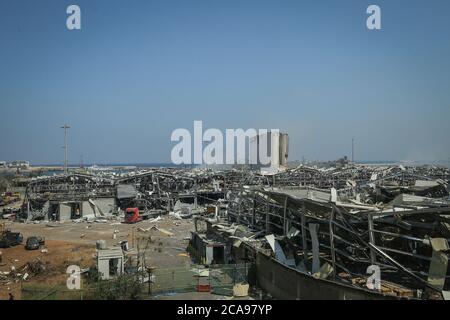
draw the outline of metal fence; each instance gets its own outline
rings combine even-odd
[[[199,266],[193,266],[182,268],[176,268],[158,269],[154,270],[152,280],[152,293],[165,293],[188,292],[205,291],[222,295],[232,295],[232,291],[234,284],[248,281],[248,275],[251,265],[249,264],[230,264],[226,265],[213,265],[209,267]]]
[[[146,299],[152,296],[172,293],[199,292],[210,292],[214,294],[231,296],[233,293],[233,286],[237,283],[248,282],[249,273],[252,269],[250,264],[229,264],[227,265],[214,265],[207,267],[200,265],[172,268],[157,268],[152,271],[150,285],[148,282],[148,277],[142,276],[146,283],[142,283],[139,292],[139,298]],[[80,300],[103,299],[108,296],[101,290],[110,290],[115,286],[114,280],[108,280],[91,283],[87,283],[87,281],[82,281],[81,289],[77,290],[69,290],[64,284],[60,284],[51,286],[44,284],[29,284],[23,283],[21,290],[21,299],[26,300]],[[122,276],[121,283],[134,281],[132,280],[140,275],[131,274]],[[108,283],[113,284],[108,287]]]

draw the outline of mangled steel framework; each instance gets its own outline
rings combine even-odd
[[[143,170],[124,174],[104,173],[89,174],[75,173],[33,180],[27,187],[23,216],[29,220],[47,218],[52,206],[61,202],[87,201],[92,204],[103,198],[114,198],[117,204],[117,213],[128,207],[138,207],[144,211],[158,210],[168,212],[180,206],[179,201],[195,204],[206,203],[227,208],[224,215],[213,214],[215,228],[220,233],[234,225],[247,228],[246,236],[241,237],[229,232],[224,233],[233,242],[239,240],[239,247],[252,252],[253,260],[259,263],[259,283],[268,291],[281,298],[308,298],[302,287],[307,286],[311,293],[322,284],[328,286],[329,292],[338,292],[334,297],[342,298],[340,291],[353,297],[394,296],[412,298],[440,298],[449,290],[448,253],[448,241],[450,237],[450,206],[448,198],[449,169],[431,166],[418,167],[349,165],[343,168],[317,168],[302,166],[272,175],[263,175],[257,171],[166,168]],[[299,289],[293,290],[289,281],[276,284],[275,278],[282,276],[268,272],[268,267],[300,277]],[[381,287],[371,291],[366,287],[370,266],[379,266],[381,274]],[[224,251],[233,254],[232,249]],[[237,257],[228,260],[237,261]]]
[[[246,226],[256,234],[260,234],[260,242],[242,240],[257,252],[260,258],[254,261],[265,261],[261,256],[271,257],[273,265],[280,264],[286,267],[286,272],[293,271],[319,279],[325,279],[336,285],[367,290],[368,271],[374,270],[374,265],[380,268],[381,283],[375,292],[410,298],[442,298],[450,288],[448,265],[450,230],[450,205],[448,201],[448,170],[435,170],[431,176],[429,171],[393,167],[382,170],[378,169],[350,168],[336,172],[306,169],[283,174],[283,178],[273,177],[279,184],[275,187],[248,186],[235,191],[231,196],[228,211],[228,222]],[[275,289],[273,285],[276,275],[266,274],[261,270],[259,280],[266,288],[283,298],[306,298],[297,291],[287,297],[289,282],[282,283]],[[294,181],[307,181],[296,187]],[[271,249],[269,255],[262,249]],[[318,189],[325,186],[332,189]],[[316,291],[321,287],[317,282]],[[278,290],[284,285],[286,290]],[[333,187],[343,187],[337,190]]]
[[[50,213],[56,210],[51,208],[63,202],[75,203],[85,201],[92,203],[97,199],[112,198],[117,200],[117,212],[128,207],[138,207],[143,211],[160,210],[171,211],[178,200],[183,199],[189,202],[201,203],[214,201],[224,197],[224,189],[235,186],[236,181],[226,179],[227,173],[209,171],[196,171],[181,169],[151,169],[119,175],[113,173],[107,174],[103,172],[94,174],[79,173],[75,172],[70,174],[34,179],[28,184],[25,196],[24,208],[22,216],[28,220],[47,219]]]
[[[405,287],[423,290],[430,289],[435,292],[448,290],[448,286],[436,286],[430,279],[430,267],[434,250],[432,244],[437,239],[450,239],[449,221],[450,209],[448,205],[421,205],[414,208],[410,206],[397,206],[391,209],[350,209],[333,203],[301,198],[279,191],[251,189],[240,192],[230,204],[228,215],[231,223],[243,224],[256,232],[263,230],[265,235],[274,235],[281,247],[281,252],[274,251],[275,257],[282,263],[301,271],[315,274],[324,270],[330,272],[318,275],[339,282],[347,282],[367,277],[367,268],[372,265],[380,266],[383,281],[400,284]],[[444,272],[437,276],[442,280],[448,278],[446,267]]]

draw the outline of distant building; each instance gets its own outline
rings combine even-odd
[[[0,168],[6,168],[7,167],[7,163],[4,161],[0,161]]]
[[[256,167],[260,168],[262,174],[274,174],[286,170],[288,166],[288,162],[289,142],[288,134],[275,131],[270,133],[258,135],[250,139],[251,148],[255,148],[256,152],[256,159],[251,159],[252,163],[256,163]],[[262,147],[264,151],[265,150],[270,150],[270,164],[268,165],[263,164],[260,158],[260,154],[259,152]]]
[[[28,161],[18,160],[17,161],[13,161],[7,164],[9,168],[18,169],[27,169],[31,166],[30,165]]]
[[[345,167],[350,164],[350,162],[347,156],[344,156],[344,157],[337,160],[335,166],[336,164],[336,168],[341,168]]]

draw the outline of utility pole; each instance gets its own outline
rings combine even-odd
[[[354,164],[354,138],[352,138],[352,164]]]
[[[65,151],[64,168],[64,173],[67,174],[68,172],[68,153],[67,136],[67,129],[71,128],[70,127],[69,125],[65,124],[60,128],[64,129],[64,145],[63,147]]]

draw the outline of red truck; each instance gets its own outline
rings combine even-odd
[[[130,224],[139,222],[145,219],[148,219],[153,216],[157,216],[162,214],[165,212],[162,210],[157,210],[159,209],[146,211],[143,212],[138,209],[140,208],[135,207],[133,208],[127,208],[125,211],[124,219],[124,223],[128,223]]]
[[[143,217],[139,215],[139,209],[137,208],[128,208],[125,210],[124,223],[136,223],[143,220]]]

